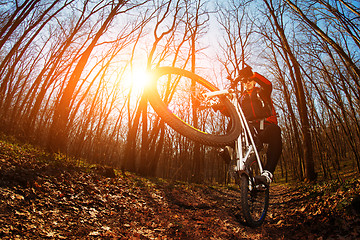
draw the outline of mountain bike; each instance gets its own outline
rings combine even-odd
[[[264,182],[259,177],[263,171],[262,162],[265,155],[266,147],[256,142],[256,136],[251,126],[247,121],[237,99],[240,93],[236,88],[232,88],[221,90],[205,79],[189,71],[174,67],[159,67],[151,71],[152,78],[151,82],[147,89],[147,94],[148,100],[154,110],[169,126],[182,135],[192,140],[202,144],[216,147],[220,147],[229,153],[230,170],[230,174],[235,179],[235,183],[240,186],[241,206],[242,211],[247,224],[252,227],[260,226],[264,222],[269,204],[269,192],[270,186]],[[222,111],[214,111],[214,106],[221,107]]]

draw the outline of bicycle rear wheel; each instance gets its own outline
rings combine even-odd
[[[238,114],[234,106],[225,95],[218,96],[211,99],[212,103],[222,107],[228,116],[224,115],[218,111],[215,111],[211,108],[209,103],[205,103],[202,93],[219,90],[219,89],[203,78],[193,73],[183,69],[172,67],[160,67],[152,71],[152,83],[148,90],[148,99],[155,112],[173,129],[184,136],[195,141],[206,145],[215,146],[224,146],[229,145],[236,140],[239,135],[241,130],[241,126]]]
[[[264,184],[255,184],[254,180],[251,180],[251,177],[243,173],[240,180],[241,196],[241,204],[244,217],[248,225],[252,227],[258,227],[264,222],[268,208],[269,204],[269,186],[265,186]]]

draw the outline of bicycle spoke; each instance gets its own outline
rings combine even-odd
[[[208,134],[224,134],[226,130],[226,127],[229,123],[229,119],[219,112],[215,112],[211,107],[203,107],[207,104],[203,102],[204,100],[203,93],[210,91],[209,89],[187,77],[174,74],[167,74],[158,79],[158,91],[162,100],[167,104],[167,108],[175,115],[184,122],[199,129],[199,130]]]
[[[225,146],[233,143],[237,138],[241,131],[240,119],[234,106],[227,97],[223,95],[213,98],[224,107],[229,114],[225,116],[218,111],[214,111],[205,100],[203,93],[219,90],[219,89],[203,78],[189,71],[174,67],[160,67],[153,70],[151,86],[147,89],[148,99],[156,113],[172,128],[184,136],[203,144],[214,146]]]

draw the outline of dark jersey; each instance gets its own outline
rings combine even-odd
[[[277,119],[276,114],[271,97],[272,87],[271,82],[261,75],[255,72],[253,76],[249,79],[256,81],[260,86],[260,88],[256,87],[249,91],[244,91],[240,98],[240,103],[245,116],[247,120],[251,121],[256,120],[260,120],[264,119],[268,122],[277,124]]]

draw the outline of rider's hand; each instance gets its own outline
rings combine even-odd
[[[246,67],[241,70],[240,69],[239,76],[234,80],[238,82],[240,81],[243,82],[247,80],[251,77],[253,76],[252,68],[249,66]]]
[[[231,76],[227,76],[226,79],[230,81],[230,85],[229,86],[231,89],[235,89],[238,83],[239,82],[235,80],[237,79],[233,79]]]
[[[224,108],[225,107],[221,104],[215,104],[210,107],[215,111],[215,112],[220,110]]]

